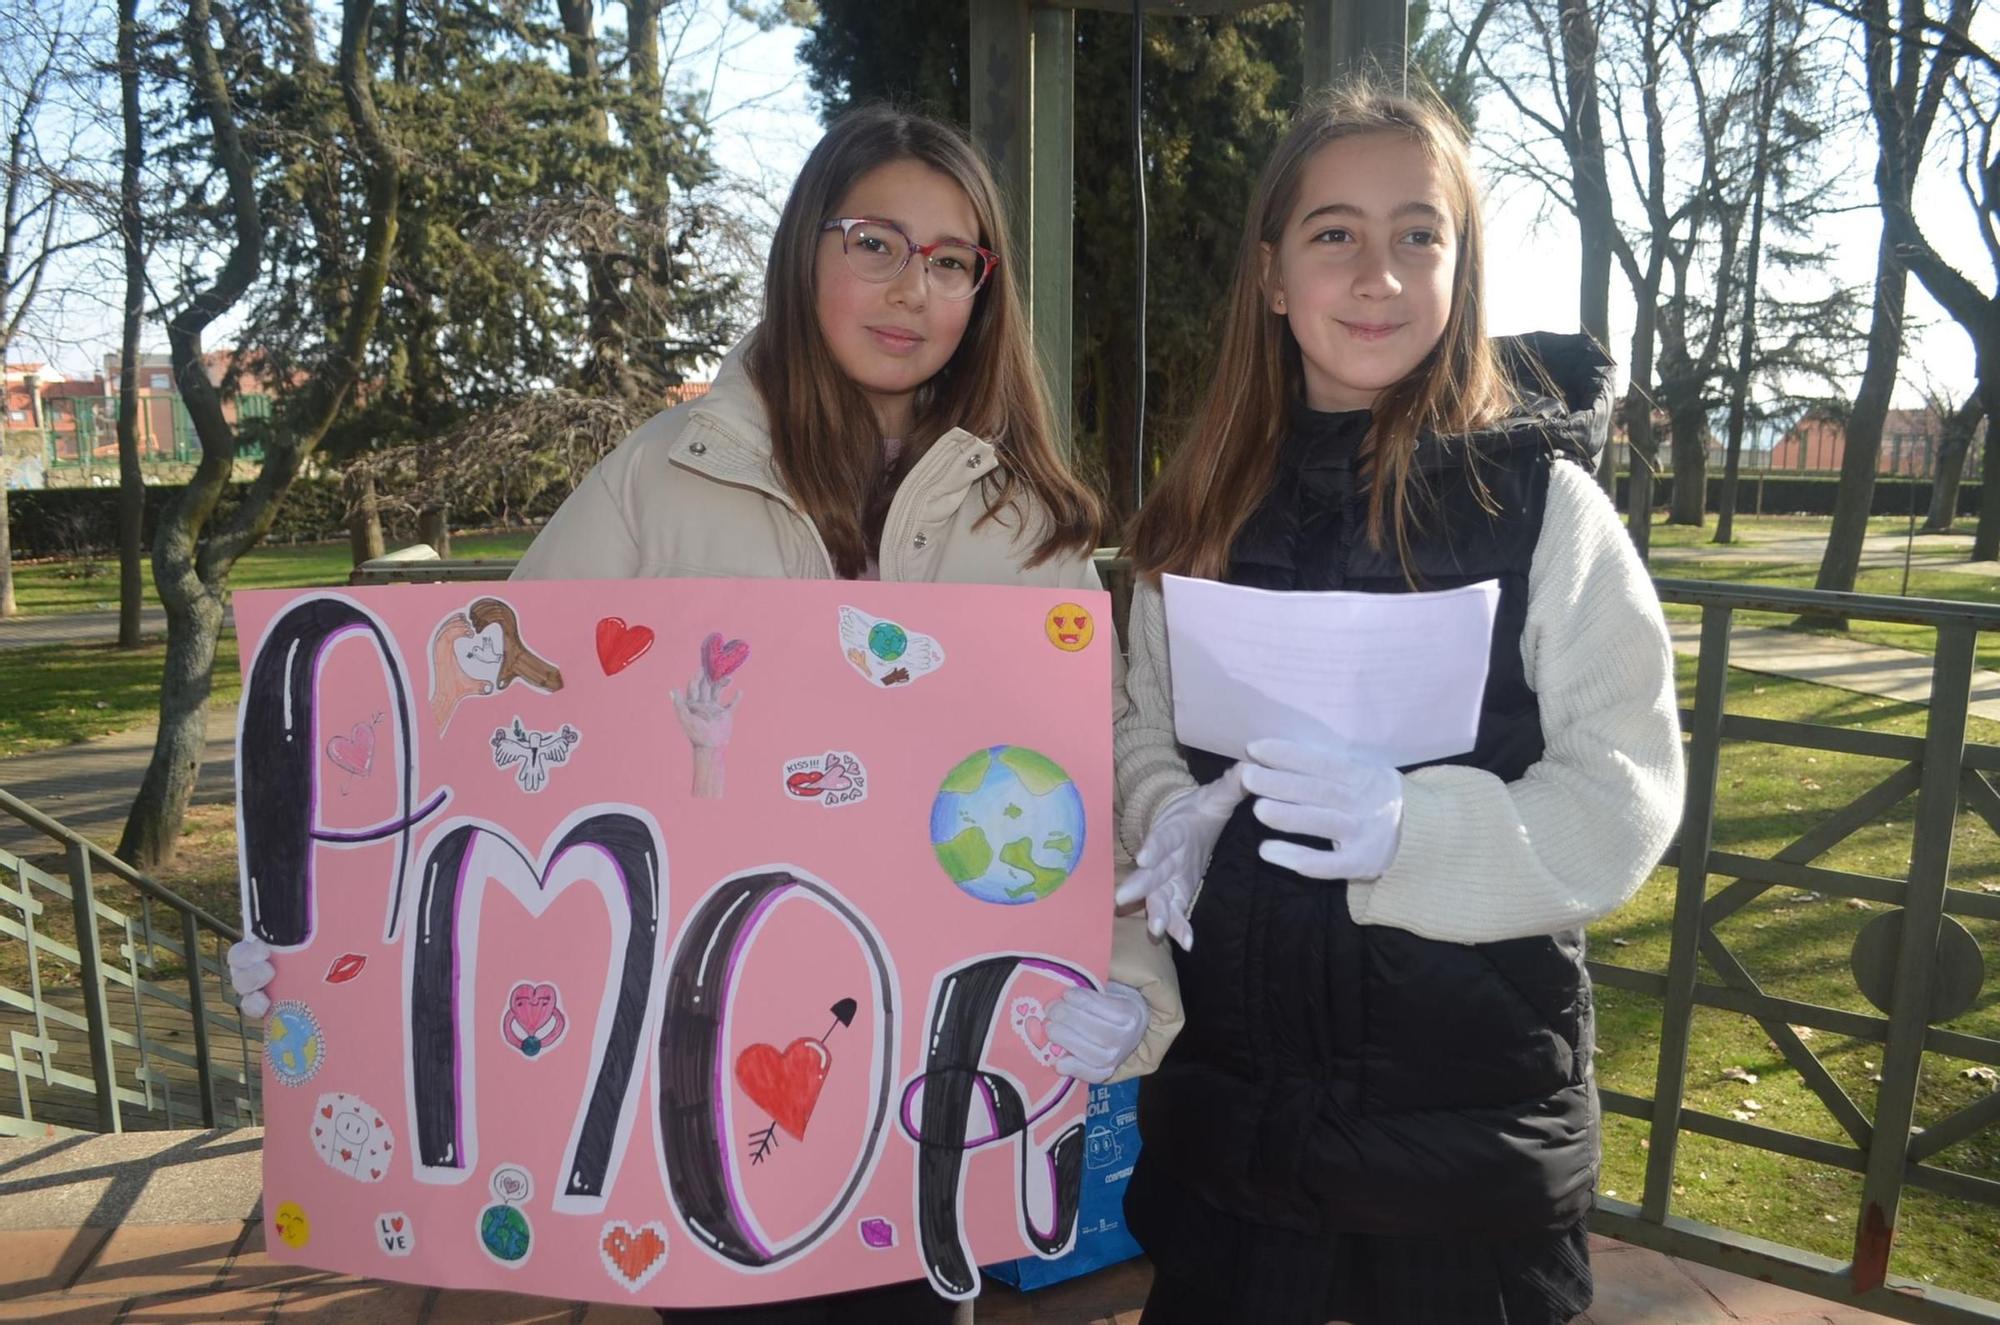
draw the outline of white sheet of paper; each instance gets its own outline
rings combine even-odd
[[[1272,736],[1341,749],[1400,767],[1463,753],[1474,747],[1499,596],[1498,581],[1417,593],[1276,592],[1168,575],[1163,578],[1177,736],[1187,746],[1242,758],[1250,741]]]

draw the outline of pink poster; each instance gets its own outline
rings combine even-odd
[[[1086,1092],[1058,1072],[1042,1014],[1066,987],[1103,982],[1111,923],[1110,606],[1105,594],[951,585],[639,580],[239,593],[234,602],[245,667],[236,770],[245,927],[277,949],[265,1054],[264,1211],[274,1258],[349,1274],[668,1307],[754,1303],[923,1278],[951,1298],[976,1294],[981,1262],[1062,1253],[1075,1236]]]

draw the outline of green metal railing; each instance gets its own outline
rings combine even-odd
[[[63,863],[59,873],[0,848],[0,1008],[0,1073],[13,1076],[13,1099],[0,1098],[0,1135],[42,1135],[49,1129],[111,1132],[150,1127],[255,1125],[260,1116],[262,1028],[242,1018],[228,987],[225,952],[239,932],[1,788],[0,810],[46,838]],[[137,900],[133,909],[110,905],[99,894],[98,875],[113,875]]]
[[[1688,786],[1680,837],[1663,862],[1678,871],[1669,960],[1665,973],[1591,962],[1599,985],[1651,995],[1662,1002],[1658,1074],[1651,1098],[1601,1088],[1603,1109],[1648,1123],[1645,1186],[1637,1204],[1600,1196],[1592,1226],[1610,1236],[1914,1322],[1997,1321],[2000,1304],[1888,1274],[1899,1210],[1905,1191],[1917,1189],[1987,1206],[2000,1205],[2000,1179],[1939,1164],[1942,1153],[2000,1120],[2000,1092],[1913,1130],[1917,1093],[1927,1053],[2000,1066],[2000,1040],[1940,1027],[1974,1005],[1985,975],[1976,940],[1953,917],[2000,920],[2000,895],[1948,886],[1955,823],[1962,804],[2000,833],[2000,747],[1968,743],[1967,730],[1975,641],[1983,631],[2000,630],[2000,608],[1939,601],[1659,580],[1661,600],[1702,609],[1694,707],[1681,715],[1688,742]],[[1726,701],[1732,623],[1745,610],[1931,626],[1937,633],[1929,704],[1921,737],[1728,713]],[[1691,1133],[1864,1175],[1851,1258],[1844,1262],[1673,1214],[1678,1144]],[[1898,907],[1863,928],[1853,962],[1857,984],[1881,1016],[1782,998],[1766,991],[1716,927],[1775,886]],[[1888,774],[1767,859],[1716,849],[1721,747],[1732,740],[1887,760]],[[1842,1143],[1693,1108],[1686,1103],[1693,1021],[1699,1007],[1751,1016],[1835,1121]],[[1900,879],[1829,868],[1812,863],[1913,796],[1917,801],[1908,875]],[[1806,1041],[1813,1030],[1884,1046],[1873,1117],[1841,1085]]]

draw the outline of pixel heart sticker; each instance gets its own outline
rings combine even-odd
[[[1037,1061],[1047,1067],[1065,1055],[1065,1050],[1050,1039],[1045,1017],[1045,1009],[1039,1000],[1029,996],[1019,996],[1012,1001],[1010,1012],[1011,1025]]]
[[[600,619],[595,628],[596,652],[605,675],[615,675],[631,665],[651,649],[655,639],[653,630],[645,626],[629,626],[622,618],[612,616]]]
[[[659,1222],[648,1222],[635,1227],[620,1219],[604,1223],[599,1240],[600,1258],[608,1274],[629,1291],[636,1293],[665,1266],[668,1253],[667,1231]]]
[[[707,678],[712,682],[721,682],[730,676],[748,660],[751,648],[746,641],[740,639],[724,640],[720,632],[712,632],[704,639],[701,650],[701,661]]]

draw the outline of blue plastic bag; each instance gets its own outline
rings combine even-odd
[[[1137,1118],[1137,1079],[1111,1085],[1091,1087],[1085,1125],[1085,1165],[1076,1241],[1070,1251],[1055,1259],[1028,1257],[987,1267],[986,1274],[1022,1290],[1033,1290],[1139,1256],[1141,1250],[1125,1227],[1123,1199],[1140,1146]]]

